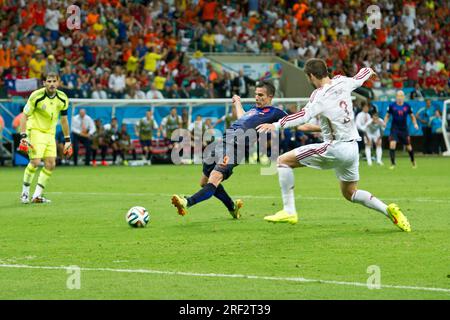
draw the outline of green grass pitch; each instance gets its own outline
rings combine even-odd
[[[281,200],[277,175],[260,176],[260,166],[243,165],[235,169],[233,177],[223,185],[233,198],[239,196],[245,201],[242,220],[233,220],[219,200],[213,198],[192,208],[186,217],[178,216],[170,203],[170,195],[176,193],[189,195],[197,191],[201,172],[201,166],[170,166],[87,168],[58,167],[49,183],[47,196],[54,202],[47,205],[23,205],[18,201],[24,168],[0,168],[0,299],[450,299],[450,159],[433,157],[419,158],[417,169],[413,170],[407,158],[399,158],[397,168],[392,171],[387,167],[368,167],[363,161],[360,166],[361,180],[359,187],[369,191],[386,202],[397,202],[411,222],[413,230],[410,234],[401,231],[379,213],[348,202],[341,197],[333,171],[322,171],[305,168],[295,170],[296,184],[296,201],[300,219],[298,225],[276,225],[265,222],[262,217],[281,209]],[[150,213],[150,223],[146,228],[134,229],[125,223],[125,212],[134,205],[145,206]],[[369,289],[366,284],[371,274],[367,272],[369,266],[378,266],[382,289]],[[80,266],[79,290],[67,286],[73,274],[66,271],[67,266]]]

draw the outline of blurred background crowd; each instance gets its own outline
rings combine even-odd
[[[89,98],[127,98],[131,99],[158,98],[217,98],[230,97],[239,90],[239,75],[216,71],[203,55],[208,52],[263,54],[275,54],[300,66],[310,57],[325,58],[332,74],[354,75],[361,67],[370,66],[379,74],[379,80],[366,82],[366,87],[375,90],[382,88],[414,88],[411,96],[449,96],[450,13],[448,1],[402,1],[330,0],[314,1],[272,0],[262,1],[254,0],[232,1],[197,0],[133,1],[106,0],[60,1],[34,0],[28,1],[0,0],[0,96],[7,97],[16,94],[11,80],[18,79],[39,78],[48,71],[57,71],[61,76],[63,89],[70,97]],[[67,9],[72,3],[80,6],[81,28],[69,30],[66,23],[69,16]],[[369,14],[364,10],[375,3],[380,9],[379,29],[370,29],[367,25]],[[187,52],[195,52],[188,59]]]

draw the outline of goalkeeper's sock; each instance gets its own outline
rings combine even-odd
[[[361,204],[366,207],[373,209],[380,212],[386,216],[388,216],[387,209],[387,205],[374,196],[369,192],[362,190],[356,190],[353,194],[351,200],[352,202]]]
[[[215,185],[211,183],[207,183],[204,187],[195,194],[187,199],[188,203],[188,207],[190,207],[198,203],[206,200],[210,198],[214,195],[216,190],[216,186]]]
[[[45,168],[43,168],[39,174],[38,183],[34,192],[33,197],[34,198],[42,196],[43,191],[45,188],[53,172]]]
[[[214,196],[220,200],[227,208],[229,211],[233,211],[235,208],[234,202],[233,201],[227,193],[224,188],[220,183],[219,185],[216,189]]]
[[[30,163],[29,162],[27,166],[25,169],[23,180],[23,189],[22,193],[26,193],[29,194],[30,186],[32,182],[34,177],[37,170],[37,167],[35,167]]]
[[[290,214],[296,214],[295,200],[294,195],[294,176],[293,169],[286,165],[278,165],[277,170],[278,170],[279,182],[281,188],[283,203],[283,210]]]

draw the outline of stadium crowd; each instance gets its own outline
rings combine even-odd
[[[368,29],[366,9],[374,2],[363,0],[325,0],[319,1],[267,0],[220,1],[210,0],[123,1],[115,0],[81,0],[74,3],[81,8],[81,28],[69,30],[67,25],[69,1],[33,0],[1,0],[0,5],[0,84],[2,97],[14,95],[12,81],[16,79],[37,78],[50,71],[57,71],[61,76],[64,90],[69,97],[92,98],[127,98],[132,99],[155,98],[208,98],[231,97],[233,93],[247,94],[248,78],[226,72],[217,72],[204,56],[204,52],[226,52],[272,53],[301,65],[307,59],[313,57],[325,58],[332,73],[352,75],[361,67],[370,65],[379,74],[379,79],[365,83],[368,88],[393,88],[414,87],[413,96],[449,96],[450,13],[448,0],[409,1],[377,1],[381,15],[379,29]],[[189,61],[185,61],[187,52],[195,52]]]

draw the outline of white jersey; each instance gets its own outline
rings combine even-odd
[[[367,124],[366,122],[366,124],[363,131],[364,131],[370,136],[380,136],[385,126],[384,122],[383,120],[379,118],[377,123],[374,122],[372,118]]]
[[[312,93],[309,101],[305,107],[297,113],[284,117],[274,124],[277,129],[297,126],[309,122],[314,116],[319,116],[321,130],[325,142],[361,140],[356,127],[354,118],[353,106],[351,96],[352,91],[361,86],[375,72],[370,68],[362,68],[355,77],[336,76],[331,81],[331,83],[327,84],[322,87],[317,89]]]
[[[361,131],[365,131],[365,128],[368,123],[371,119],[370,113],[362,111],[356,115],[355,122],[356,125],[358,130]]]

